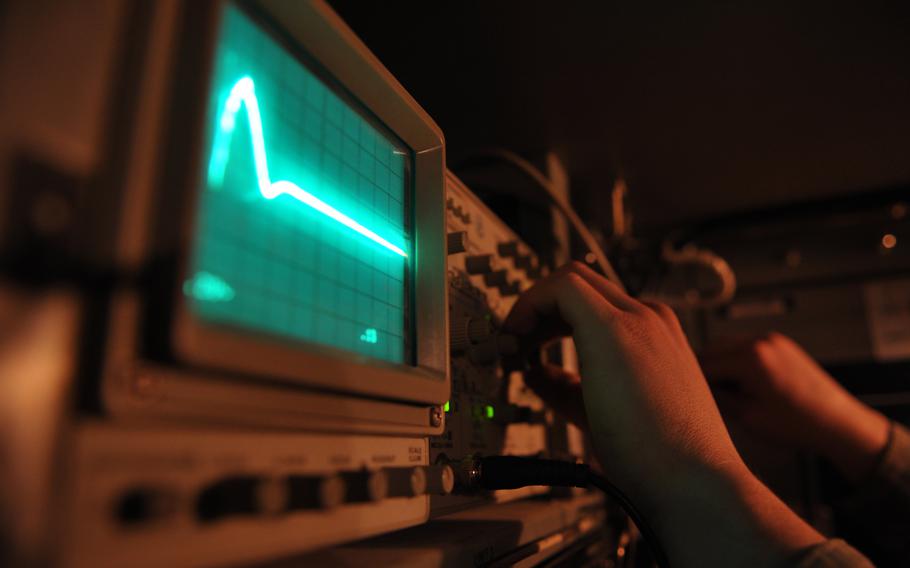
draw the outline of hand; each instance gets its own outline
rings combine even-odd
[[[709,565],[712,554],[719,564],[760,564],[776,562],[797,549],[819,541],[821,537],[793,514],[748,471],[734,447],[696,359],[673,312],[664,305],[640,303],[585,266],[575,262],[539,282],[519,299],[504,323],[502,331],[518,336],[527,350],[553,338],[571,334],[578,350],[581,379],[549,367],[530,374],[539,391],[578,422],[586,419],[598,457],[609,478],[651,519],[676,564]]]
[[[738,467],[741,462],[728,434],[697,362],[673,312],[665,306],[643,304],[626,295],[615,285],[581,264],[571,264],[541,282],[519,299],[503,326],[503,331],[523,338],[523,347],[532,348],[543,342],[571,331],[577,347],[583,380],[552,367],[533,370],[530,379],[541,391],[551,387],[550,399],[557,388],[584,396],[555,400],[578,423],[585,415],[603,464],[624,464],[622,470],[610,472],[617,482],[626,476],[628,489],[635,490],[639,484],[649,485],[648,478],[659,477],[663,485],[667,474],[701,468],[722,469],[728,466]],[[552,382],[541,381],[541,374],[548,375]]]
[[[794,341],[778,333],[772,333],[766,337],[725,348],[715,348],[701,355],[705,372],[711,382],[725,416],[740,422],[747,428],[774,441],[821,454],[831,460],[848,477],[855,480],[869,474],[887,441],[889,424],[887,419],[852,396],[826,372]]]

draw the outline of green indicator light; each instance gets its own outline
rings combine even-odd
[[[494,407],[490,405],[486,405],[484,409],[486,418],[491,419],[495,418],[494,417]]]
[[[403,257],[409,256],[405,251],[290,181],[271,181],[268,167],[261,115],[253,81],[248,75],[237,81],[233,86],[223,109],[216,134],[208,171],[208,180],[211,187],[220,187],[223,181],[225,170],[230,154],[231,140],[236,124],[236,116],[242,105],[246,107],[253,150],[254,161],[259,190],[263,197],[270,200],[284,194],[288,195],[330,218]]]
[[[378,341],[378,331],[374,328],[367,328],[364,333],[360,335],[360,341],[365,343],[376,344]]]
[[[235,293],[232,287],[228,283],[218,276],[205,271],[199,271],[193,277],[185,282],[183,288],[184,294],[200,301],[209,302],[228,302],[235,298]]]
[[[444,404],[443,409],[445,413],[448,413],[450,410],[450,402],[448,401]]]

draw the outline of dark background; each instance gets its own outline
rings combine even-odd
[[[450,166],[474,149],[493,146],[511,149],[540,164],[547,149],[557,151],[569,169],[576,201],[589,223],[609,225],[607,191],[618,174],[628,181],[637,232],[656,231],[738,211],[899,186],[910,179],[910,2],[719,2],[715,3],[554,1],[394,1],[330,0],[336,10],[442,128],[447,139]]]

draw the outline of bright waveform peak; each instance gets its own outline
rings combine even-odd
[[[259,192],[266,199],[273,199],[281,195],[286,194],[346,227],[403,257],[409,256],[405,251],[345,214],[290,181],[281,180],[273,182],[270,177],[261,116],[253,80],[248,75],[237,81],[231,89],[220,118],[208,171],[208,182],[211,187],[220,187],[223,181],[225,169],[230,156],[231,141],[236,125],[236,117],[242,106],[246,107]]]

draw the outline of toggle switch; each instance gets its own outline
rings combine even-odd
[[[492,261],[492,255],[487,254],[483,255],[470,255],[465,258],[465,267],[468,274],[476,275],[489,273],[493,270]]]
[[[497,244],[497,250],[500,256],[505,257],[514,257],[518,255],[518,242],[514,240],[501,243]]]
[[[512,281],[500,286],[499,289],[501,296],[514,296],[520,294],[521,290],[521,285],[519,281]]]
[[[334,475],[292,475],[287,478],[288,495],[287,500],[287,510],[315,509],[331,509],[342,504],[345,499],[345,484],[341,477]]]
[[[495,271],[484,274],[484,278],[485,284],[489,287],[499,287],[507,284],[508,270],[497,270]]]
[[[514,265],[518,268],[527,271],[534,269],[533,257],[529,255],[519,255],[514,258]]]
[[[467,231],[455,231],[447,234],[447,254],[450,255],[465,252],[467,247]]]

